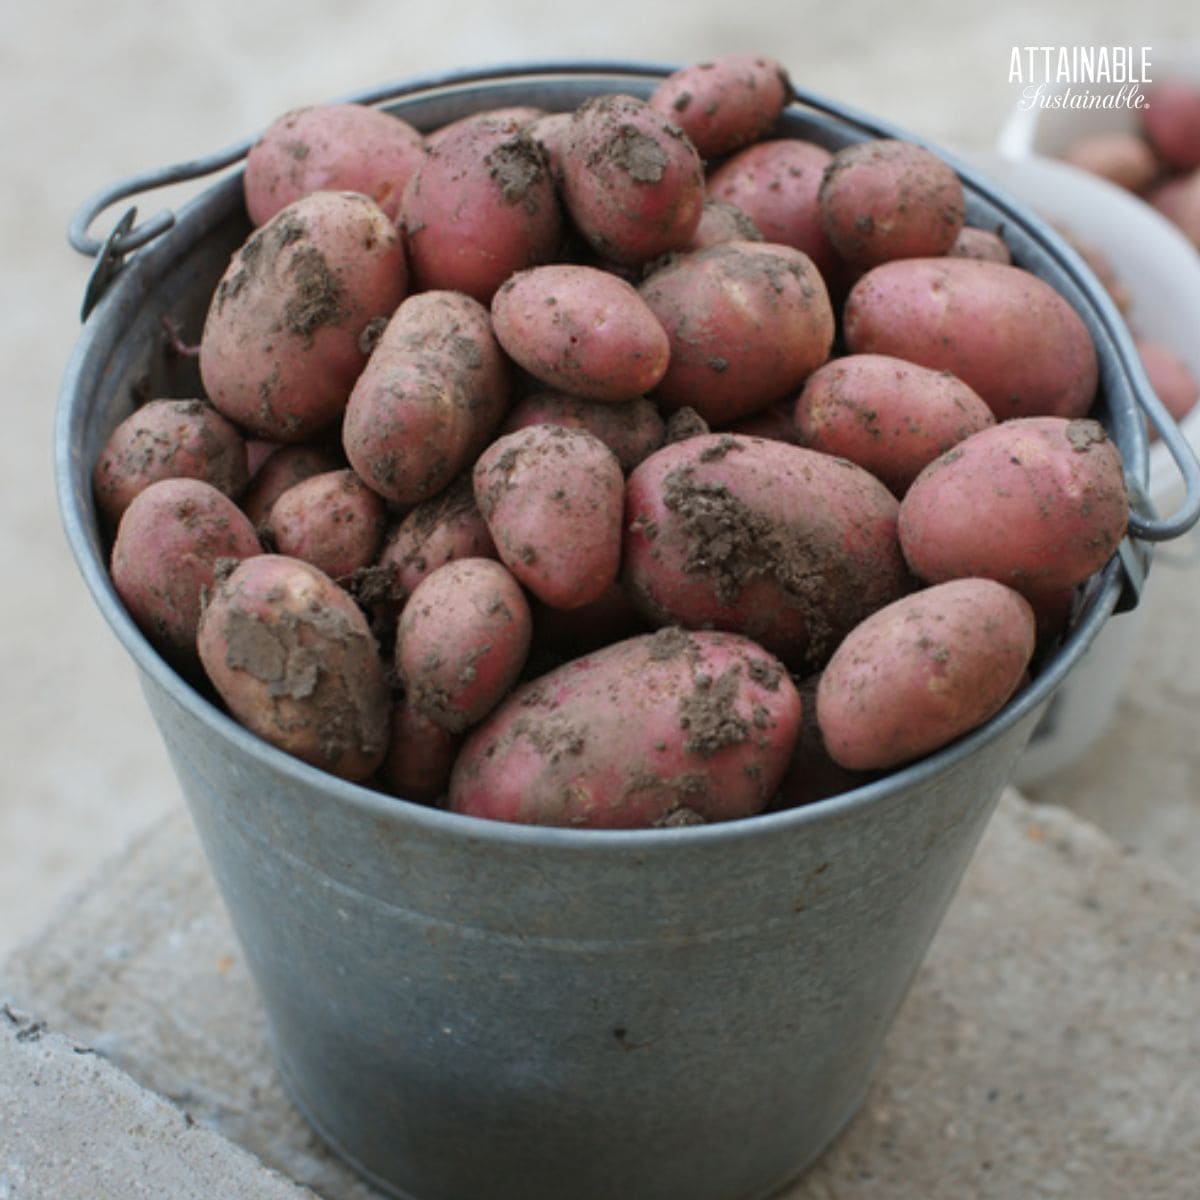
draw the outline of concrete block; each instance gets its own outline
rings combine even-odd
[[[190,1115],[141,1086],[90,1047],[54,1032],[10,1003],[0,1002],[0,1196],[8,1200],[127,1200],[138,1196],[189,1200],[316,1200],[312,1193],[262,1165],[254,1157],[214,1131],[200,1127]]]

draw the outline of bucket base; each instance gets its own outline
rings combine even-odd
[[[401,1188],[370,1169],[328,1132],[305,1095],[280,1048],[268,1023],[267,1040],[285,1094],[323,1144],[340,1160],[381,1194],[400,1200],[440,1200],[434,1196],[416,1194]],[[864,1104],[871,1088],[869,1082],[836,1123],[830,1136],[803,1162],[761,1189],[729,1197],[725,1200],[776,1200],[793,1187],[808,1173],[843,1135]],[[637,1194],[627,1193],[622,1200],[641,1200]],[[454,1200],[485,1200],[485,1197],[471,1198],[455,1196]],[[522,1200],[528,1200],[529,1192],[521,1190]],[[487,1200],[493,1200],[498,1193],[493,1191]]]

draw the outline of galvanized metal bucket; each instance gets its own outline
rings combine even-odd
[[[1140,400],[1177,455],[1189,495],[1169,520],[1139,512],[1123,552],[1086,586],[1072,633],[1043,671],[996,719],[946,750],[863,788],[807,807],[717,826],[620,833],[529,828],[473,820],[394,799],[321,773],[257,740],[164,664],[127,616],[108,581],[105,546],[90,492],[90,469],[107,434],[144,394],[188,394],[197,386],[187,362],[164,350],[163,317],[194,333],[228,257],[248,232],[235,172],[179,213],[134,229],[131,215],[102,248],[86,232],[101,208],[148,186],[236,161],[246,144],[208,160],[133,180],[101,193],[81,209],[72,238],[101,259],[89,302],[95,302],[64,379],[57,433],[57,470],[65,528],[93,598],[133,658],[264,1003],[279,1068],[291,1094],[325,1140],[381,1188],[415,1200],[743,1200],[768,1195],[809,1166],[861,1105],[886,1031],[927,949],[993,807],[1047,701],[1116,608],[1135,602],[1150,542],[1176,536],[1200,513],[1200,470],[1149,389],[1121,321],[1085,268],[1051,230],[964,167],[972,223],[1002,226],[1018,260],[1056,286],[1084,316],[1101,354],[1100,415],[1123,452],[1135,492],[1147,474]],[[565,110],[600,90],[645,94],[668,68],[640,63],[524,65],[408,82],[353,98],[388,105],[423,129],[485,107],[521,102]],[[900,132],[814,96],[788,109],[783,132],[831,145]]]

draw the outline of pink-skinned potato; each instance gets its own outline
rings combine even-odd
[[[819,667],[854,623],[907,591],[911,582],[900,551],[896,525],[899,503],[881,482],[849,461],[778,441],[733,434],[707,434],[665,446],[640,464],[628,478],[622,577],[636,607],[651,624],[723,629],[749,636],[795,671],[806,673]]]
[[[597,438],[584,430],[552,425],[534,425],[497,438],[480,456],[473,469],[474,493],[502,561],[524,586],[542,601],[554,607],[574,608],[596,600],[617,577],[621,553],[624,476],[616,456]]]
[[[195,663],[197,629],[204,600],[213,587],[221,565],[259,555],[263,551],[252,524],[229,497],[204,480],[175,478],[152,482],[128,504],[119,522],[109,565],[114,587],[136,624],[163,655],[176,664],[190,665]]]
[[[965,577],[988,577],[1031,595],[1075,587],[1104,566],[1116,550],[1128,523],[1129,505],[1120,452],[1095,420],[1044,417],[1009,420],[975,433],[932,462],[915,480],[901,501],[898,528],[903,553],[914,574],[929,584]]]
[[[501,433],[507,433],[536,424],[550,424],[586,430],[601,440],[616,456],[623,470],[627,472],[664,442],[665,424],[655,405],[643,396],[619,403],[592,401],[560,392],[540,391],[525,395],[512,406],[501,428]]]
[[[786,767],[800,722],[802,704],[783,665],[750,640],[726,633],[670,628],[622,641],[572,661],[518,688],[462,745],[451,778],[447,804],[455,812],[493,820],[582,828],[638,828],[715,822],[753,815],[767,806]]]
[[[502,564],[490,558],[461,558],[435,569],[412,591],[400,615],[395,650],[396,667],[409,701],[420,714],[455,735],[483,719],[514,685],[527,659],[532,635],[532,620],[529,606],[518,582]]]
[[[1087,413],[1095,397],[1099,374],[1097,355],[1088,330],[1075,310],[1046,282],[1021,268],[982,260],[945,256],[891,261],[868,271],[852,288],[844,307],[844,338],[849,352],[885,354],[956,375],[985,400],[998,420],[1030,416],[1080,417]]]
[[[97,505],[105,518],[114,526],[132,499],[150,483],[160,479],[183,477],[202,479],[235,500],[240,497],[248,481],[247,447],[241,432],[205,401],[196,399],[154,399],[139,407],[115,428],[105,443],[93,473],[93,484]]]
[[[242,562],[216,587],[201,616],[197,640],[201,663],[213,686],[235,720],[272,745],[312,765],[351,781],[364,781],[379,768],[387,751],[391,700],[379,650],[364,617],[350,595],[313,565],[283,555],[265,554]]]
[[[479,301],[463,293],[436,290],[410,295],[397,309],[380,334],[369,361],[351,390],[342,428],[342,444],[348,460],[363,481],[386,499],[401,505],[417,505],[439,494],[475,459],[502,420],[508,401],[509,371],[506,359],[495,338],[488,309]]]
[[[272,507],[265,529],[268,541],[278,553],[309,562],[334,579],[340,580],[371,565],[377,558],[386,532],[387,510],[381,497],[366,486],[352,470],[344,468],[308,477],[281,494]]]
[[[235,255],[213,294],[200,340],[199,367],[207,396],[221,413],[252,435],[284,443],[306,441],[332,427],[342,415],[352,387],[367,358],[363,335],[393,312],[406,292],[407,274],[402,238],[390,218],[369,198],[352,192],[316,192],[297,200],[255,231]]]
[[[958,378],[887,355],[848,355],[825,364],[809,376],[793,408],[799,443],[815,450],[849,459],[880,479],[899,497],[928,463],[972,433],[996,423],[991,410],[977,394]]]
[[[407,597],[428,574],[447,563],[463,558],[497,558],[494,542],[476,503],[470,476],[464,473],[442,492],[410,509],[387,537],[378,563],[395,571],[395,586],[401,596]]]
[[[949,256],[988,260],[1012,266],[1011,251],[998,232],[971,226],[963,226],[947,253]]]
[[[832,759],[846,769],[861,771],[892,768],[934,752],[979,726],[999,712],[1020,685],[1037,644],[1034,613],[1028,601],[1015,590],[989,579],[964,578],[932,586],[902,598],[871,615],[849,633],[822,672],[817,691],[817,718],[824,743]]]
[[[407,239],[415,289],[460,291],[487,305],[499,285],[515,271],[552,260],[557,251],[562,233],[561,211],[543,150],[526,132],[501,119],[469,121],[439,137],[409,182],[402,203],[402,220]]]
[[[501,346],[523,369],[544,384],[593,401],[622,403],[655,388],[667,369],[669,350],[667,334],[633,286],[611,273],[586,265],[555,263],[516,272],[503,283],[493,297],[491,307],[494,332]]]
[[[270,449],[253,474],[241,500],[241,506],[256,528],[263,527],[277,498],[294,485],[311,476],[339,469],[346,463],[338,448],[327,444],[293,444],[257,443],[261,447],[269,445]]]
[[[832,152],[815,143],[799,138],[774,138],[755,143],[738,152],[711,171],[706,185],[709,198],[730,203],[748,216],[765,241],[791,246],[807,254],[828,283],[842,264],[821,224],[818,196],[824,172],[832,160]]]
[[[568,133],[558,149],[560,191],[573,226],[600,256],[619,264],[636,265],[687,246],[699,223],[705,198],[702,162],[693,144],[678,127],[641,99],[620,94],[599,96],[587,100],[574,111]]]
[[[885,138],[849,144],[836,151],[824,173],[818,195],[821,227],[838,255],[853,266],[867,268],[893,260],[947,254],[965,223],[965,192],[955,172],[933,152],[914,143]]]
[[[828,359],[834,336],[834,316],[828,292],[811,259],[802,252],[776,243],[734,241],[679,255],[649,275],[638,290],[666,331],[670,342],[670,362],[654,396],[667,410],[689,406],[715,427],[758,412],[798,389],[809,374]]]
[[[404,187],[425,156],[424,138],[414,127],[398,116],[360,104],[333,103],[295,109],[272,121],[247,154],[243,179],[246,209],[254,225],[262,225],[288,204],[314,191],[349,191],[367,195],[393,222],[397,219]]]
[[[445,794],[461,738],[449,732],[417,711],[403,696],[395,702],[390,720],[388,750],[380,771],[381,780],[389,791],[401,798],[418,803],[433,803]]]
[[[770,129],[793,93],[785,68],[774,58],[751,52],[731,52],[700,63],[688,65],[670,74],[656,86],[647,102],[682,129],[704,159],[726,155],[761,138]]]

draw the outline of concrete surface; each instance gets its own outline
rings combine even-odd
[[[532,57],[619,57],[686,62],[738,47],[770,50],[788,65],[796,81],[947,143],[988,146],[1018,94],[1007,73],[1014,44],[1171,44],[1200,41],[1200,19],[1192,0],[1051,2],[1023,0],[988,6],[923,0],[901,7],[878,0],[829,5],[818,0],[765,0],[739,5],[696,0],[686,6],[580,2],[451,0],[429,6],[355,0],[337,6],[313,0],[145,4],[114,0],[101,13],[81,0],[7,5],[0,51],[0,143],[5,146],[4,187],[0,189],[0,372],[10,396],[0,451],[0,547],[8,584],[0,593],[0,752],[6,767],[0,791],[0,950],[36,930],[58,896],[147,821],[180,803],[175,785],[127,660],[84,592],[61,536],[51,477],[51,430],[57,383],[78,329],[76,316],[89,266],[66,246],[64,231],[75,205],[100,186],[138,171],[202,154],[245,136],[294,104],[334,97],[368,84],[460,66]],[[1177,789],[1195,783],[1196,745],[1191,721],[1174,740],[1150,742],[1145,755],[1170,755],[1153,806],[1140,782],[1141,740],[1120,744],[1128,768],[1120,777],[1102,770],[1094,807],[1138,845],[1159,801],[1180,818],[1148,839],[1155,850],[1185,844],[1195,862],[1194,810]],[[1190,629],[1175,655],[1192,676],[1200,649]],[[196,190],[186,187],[143,199],[143,215]],[[96,223],[106,233],[120,209]]]
[[[842,1138],[807,1178],[784,1193],[780,1200],[1131,1200],[1193,1200],[1200,1167],[1200,903],[1165,870],[1125,851],[1089,824],[1058,808],[1028,805],[1013,791],[1005,794],[890,1036],[868,1101]],[[156,825],[82,891],[39,936],[0,968],[0,996],[104,1056],[148,1089],[169,1098],[198,1124],[219,1132],[328,1200],[368,1200],[375,1194],[323,1149],[286,1100],[267,1054],[264,1025],[248,974],[186,818],[176,811]],[[26,1141],[27,1120],[45,1123],[47,1095],[79,1117],[66,1141],[78,1161],[104,1144],[91,1122],[112,1128],[108,1105],[80,1109],[65,1087],[82,1067],[61,1055],[42,1066],[51,1091],[11,1088],[7,1104],[22,1132],[0,1125],[0,1176]],[[12,1200],[70,1195],[43,1189],[31,1166]],[[65,1152],[43,1143],[24,1154],[32,1165]]]
[[[312,1193],[272,1171],[225,1137],[201,1126],[182,1110],[143,1088],[93,1050],[53,1031],[9,1004],[0,1004],[0,1197],[10,1200],[129,1200],[139,1197],[201,1200],[316,1200]]]

